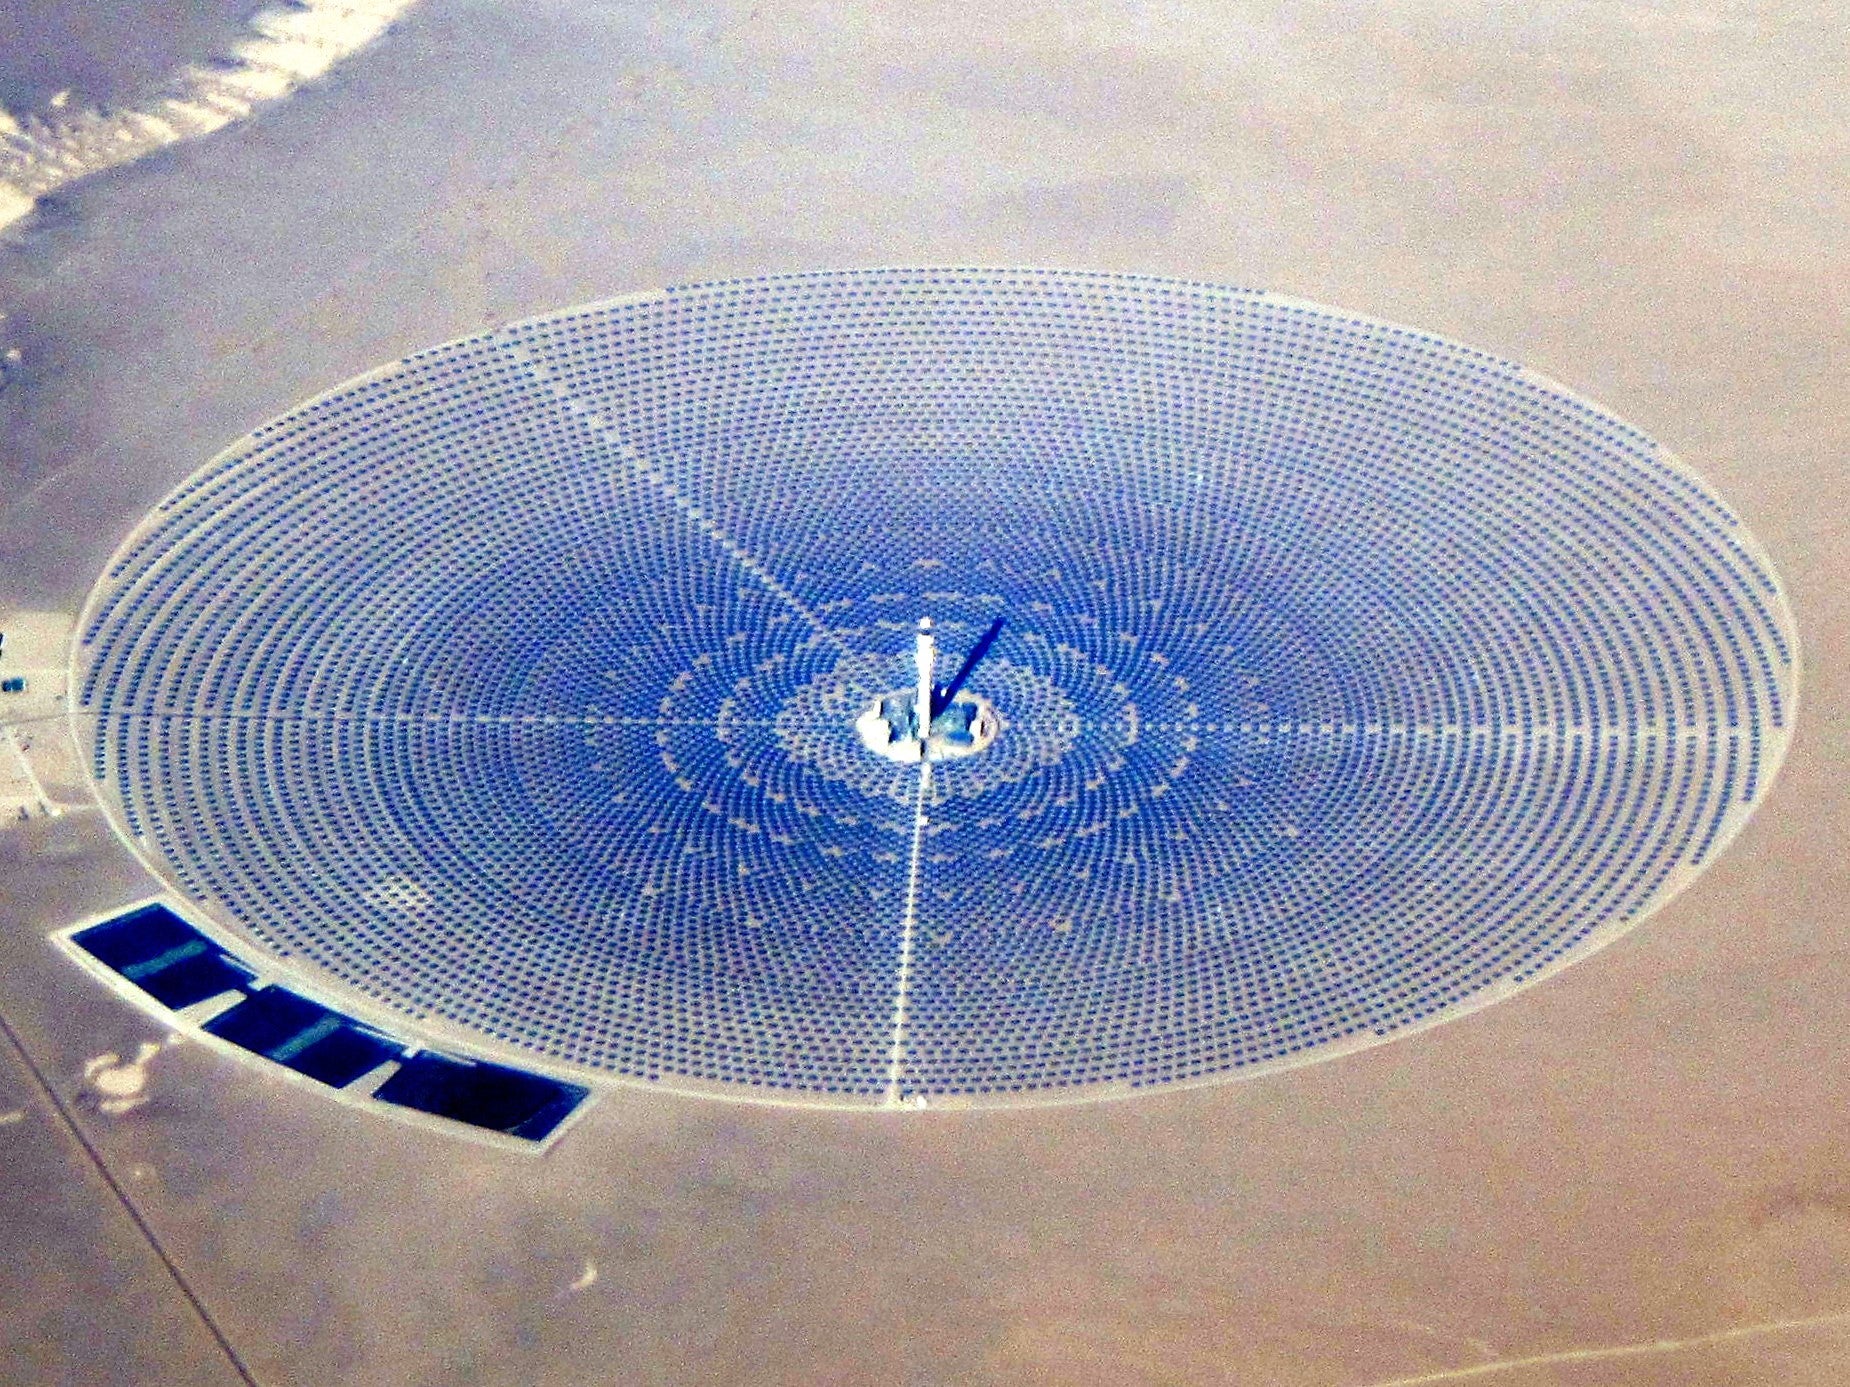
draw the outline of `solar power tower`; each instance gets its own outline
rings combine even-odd
[[[1068,1100],[1215,1079],[1354,1049],[1501,997],[1622,932],[1684,887],[1763,795],[1785,746],[1797,651],[1783,596],[1758,547],[1723,502],[1640,432],[1511,363],[1423,334],[1263,294],[1125,275],[937,269],[812,274],[681,288],[529,321],[405,358],[259,429],[179,487],[122,546],[81,618],[73,699],[106,808],[155,877],[234,939],[378,1003],[382,1025],[437,1021],[498,1057],[590,1084],[602,1078],[849,1106]],[[940,713],[935,659],[971,661]]]

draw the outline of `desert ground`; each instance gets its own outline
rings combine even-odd
[[[1849,39],[1825,5],[1588,3],[783,5],[420,0],[369,42],[211,129],[50,189],[0,233],[0,613],[41,634],[73,619],[119,541],[163,495],[236,438],[332,385],[420,348],[509,320],[658,285],[822,267],[967,263],[1126,270],[1266,288],[1428,330],[1536,368],[1632,421],[1700,472],[1767,548],[1797,615],[1805,663],[1794,750],[1758,815],[1694,886],[1612,947],[1507,1001],[1381,1047],[1280,1074],[1114,1103],[972,1113],[800,1111],[613,1088],[542,1158],[507,1152],[327,1101],[169,1030],[74,967],[47,936],[152,892],[93,800],[64,733],[54,659],[0,749],[0,1382],[22,1384],[1016,1384],[1580,1387],[1832,1387],[1850,1378],[1850,796],[1843,771],[1850,732]],[[248,16],[233,4],[99,60],[46,32],[70,16],[47,7],[31,63],[0,61],[0,102],[134,103],[162,65],[206,61]]]

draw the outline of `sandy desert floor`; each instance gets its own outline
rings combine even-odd
[[[74,615],[120,537],[171,487],[247,430],[368,367],[490,324],[658,284],[828,266],[959,262],[1135,270],[1268,288],[1423,328],[1527,364],[1607,405],[1696,467],[1764,543],[1788,588],[1804,643],[1803,705],[1793,752],[1767,804],[1697,886],[1597,957],[1492,1008],[1374,1050],[1272,1077],[1104,1105],[964,1114],[799,1112],[613,1090],[543,1159],[509,1154],[323,1101],[165,1030],[73,968],[47,933],[150,893],[67,761],[41,787],[67,813],[17,812],[11,751],[0,745],[0,1169],[0,1381],[12,1383],[512,1384],[1274,1384],[1303,1387],[1839,1384],[1850,1377],[1850,801],[1843,772],[1850,729],[1850,334],[1850,40],[1825,5],[1542,3],[747,6],[425,0],[323,77],[219,130],[56,189],[0,235],[0,612]],[[131,1067],[145,1103],[106,1113],[96,1076]]]

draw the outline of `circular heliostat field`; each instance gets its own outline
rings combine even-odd
[[[184,484],[129,538],[95,591],[80,633],[78,718],[106,804],[153,867],[206,914],[299,974],[531,1065],[709,1091],[847,1104],[1032,1101],[1228,1075],[1347,1049],[1485,1002],[1608,940],[1690,881],[1762,798],[1788,738],[1797,658],[1790,613],[1760,550],[1715,495],[1635,429],[1518,366],[1425,334],[1259,293],[1139,277],[1056,272],[919,270],[827,273],[699,285],[557,314],[429,350],[340,388],[257,431]],[[918,751],[919,619],[932,620],[940,687],[994,633]]]

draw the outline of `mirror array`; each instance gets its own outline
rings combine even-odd
[[[1687,883],[1763,797],[1790,728],[1797,659],[1790,613],[1760,550],[1718,498],[1641,433],[1520,367],[1433,336],[1259,293],[1134,276],[993,270],[834,272],[696,285],[512,325],[409,357],[261,427],[178,489],[126,542],[95,591],[79,634],[80,719],[105,804],[169,885],[278,960],[556,1071],[811,1103],[1026,1102],[1220,1077],[1351,1048],[1493,999],[1611,938]],[[1006,618],[967,686],[1000,720],[992,746],[926,770],[871,754],[855,720],[909,684],[920,616],[951,660]]]

